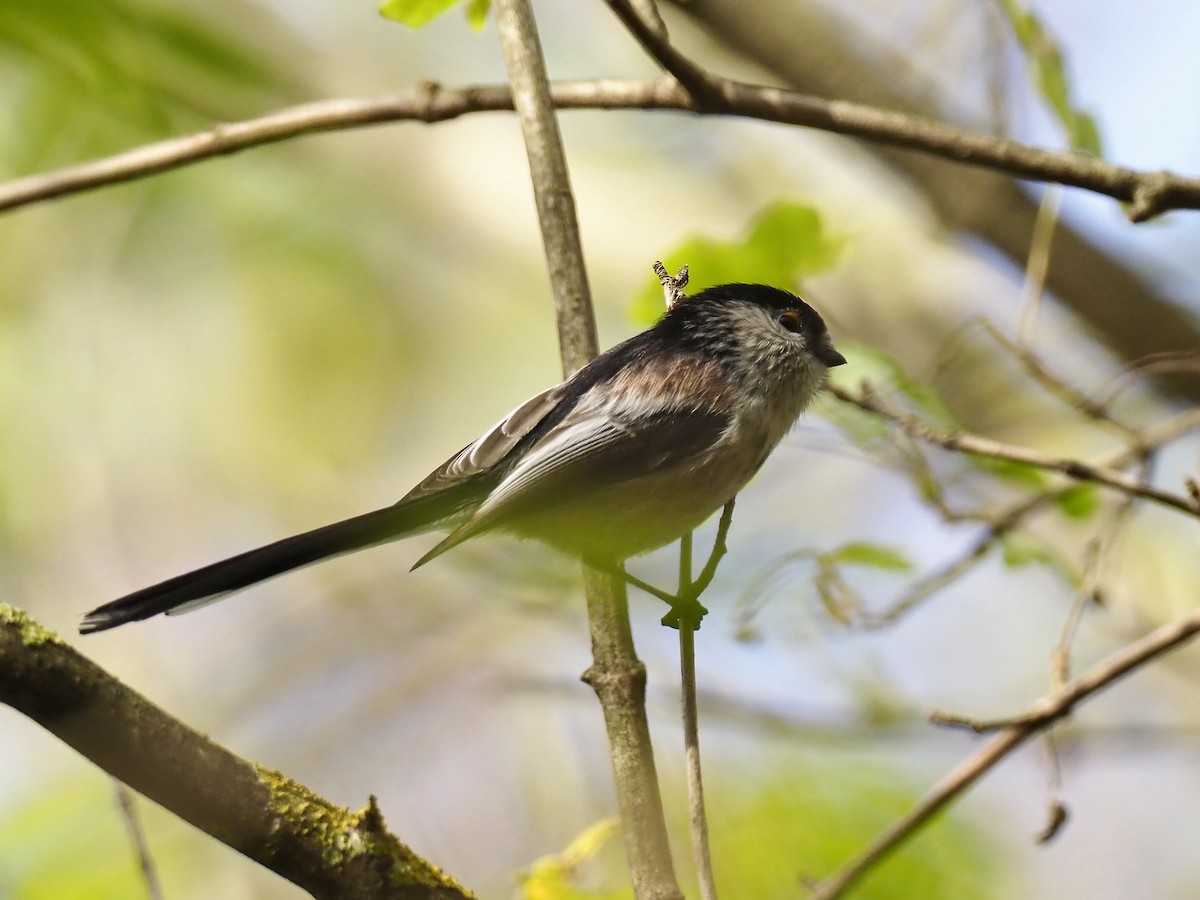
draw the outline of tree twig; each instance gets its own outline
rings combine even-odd
[[[633,646],[624,582],[617,576],[584,566],[584,580],[594,659],[583,678],[596,691],[605,717],[625,847],[635,894],[641,900],[675,900],[683,897],[675,881],[644,702],[646,674]],[[599,350],[567,165],[530,0],[497,0],[494,7],[500,42],[527,151],[545,252],[556,303],[559,339],[565,373],[585,365]]]
[[[1082,675],[1034,703],[1025,713],[1004,720],[982,721],[936,713],[933,719],[937,723],[960,725],[977,732],[999,730],[985,744],[951,771],[910,813],[887,829],[858,856],[835,873],[814,886],[813,897],[825,900],[839,896],[917,831],[921,826],[963,792],[1013,750],[1051,723],[1069,714],[1079,703],[1133,671],[1185,643],[1200,633],[1200,610],[1159,628],[1123,647],[1089,669]]]
[[[1077,153],[1057,152],[966,130],[932,120],[845,101],[833,101],[785,90],[717,79],[723,114],[807,127],[928,153],[951,161],[984,167],[1022,178],[1074,186],[1130,204],[1127,213],[1132,221],[1141,221],[1172,209],[1200,209],[1200,179],[1117,166]],[[217,157],[305,135],[404,121],[439,122],[472,113],[513,110],[512,93],[506,86],[490,85],[451,89],[429,82],[417,88],[381,98],[350,98],[315,102],[287,108],[257,118],[218,125],[197,133],[148,144],[116,155],[0,184],[0,211],[136,179]],[[698,112],[690,93],[671,76],[649,80],[595,80],[559,83],[551,87],[552,100],[558,109],[662,110]]]
[[[715,78],[681,52],[670,42],[665,25],[660,18],[656,21],[642,14],[630,0],[606,0],[609,7],[651,57],[679,82],[700,109],[715,111],[723,109],[724,101]]]
[[[985,332],[1002,347],[1016,357],[1029,376],[1046,391],[1085,417],[1120,434],[1123,439],[1136,446],[1143,442],[1139,430],[1127,425],[1113,416],[1107,405],[1096,400],[1052,371],[1037,354],[1007,337],[996,325],[986,318],[981,318],[979,322]]]
[[[130,836],[146,888],[146,893],[150,900],[163,900],[161,885],[156,866],[153,859],[137,807],[134,795],[128,786],[118,780],[114,780],[115,795]]]
[[[887,406],[868,385],[857,396],[834,385],[828,388],[838,399],[886,418],[912,437],[947,449],[1024,464],[1060,473],[1078,481],[1089,481],[1181,511],[1193,516],[1200,516],[1200,506],[1189,496],[1166,491],[1113,468],[1074,459],[1065,458],[967,433],[943,431],[916,417]]]
[[[951,521],[979,521],[987,526],[986,531],[963,553],[937,570],[923,576],[908,587],[900,597],[881,609],[864,611],[854,622],[858,626],[872,629],[888,627],[923,603],[951,582],[961,577],[985,559],[988,553],[999,540],[1017,528],[1029,517],[1044,510],[1072,487],[1068,485],[1032,494],[997,512],[977,512],[955,513],[938,504],[939,511]],[[1127,430],[1132,443],[1100,458],[1097,465],[1115,469],[1144,460],[1158,448],[1200,427],[1200,409],[1191,409],[1143,430]],[[743,599],[741,617],[745,624],[756,613],[756,606]],[[1194,495],[1189,488],[1189,496],[1200,510],[1200,485]],[[1111,422],[1118,431],[1125,432],[1125,426],[1115,420]],[[660,598],[670,603],[670,596],[660,591]],[[1123,509],[1133,497],[1126,494]],[[797,558],[809,559],[812,555],[807,553]],[[755,591],[749,590],[746,597],[754,597]],[[1107,420],[1101,410],[1101,420]]]

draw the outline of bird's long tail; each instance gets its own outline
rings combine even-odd
[[[169,579],[103,605],[86,614],[80,625],[80,632],[85,634],[101,631],[163,613],[177,612],[217,600],[225,595],[308,564],[427,530],[435,525],[437,518],[418,502],[387,507],[281,540]]]

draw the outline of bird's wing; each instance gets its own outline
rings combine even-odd
[[[529,399],[512,411],[481,436],[454,455],[409,491],[398,503],[401,504],[444,491],[491,470],[511,452],[515,446],[545,419],[563,399],[565,384],[559,384]]]
[[[553,426],[530,448],[470,517],[415,564],[414,569],[473,535],[498,526],[528,510],[547,503],[568,504],[582,491],[600,490],[694,458],[713,445],[732,422],[731,416],[705,409],[682,409],[668,405],[640,410],[634,418],[613,415],[609,408],[581,401],[562,421]]]

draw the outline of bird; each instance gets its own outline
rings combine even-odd
[[[846,363],[817,311],[793,293],[770,285],[733,283],[714,286],[677,300],[652,327],[610,348],[560,383],[528,399],[428,475],[396,503],[253,549],[142,589],[97,607],[81,619],[81,634],[98,632],[165,613],[181,613],[300,567],[357,550],[440,529],[449,533],[413,565],[414,570],[470,538],[494,530],[532,539],[607,570],[682,537],[730,501],[748,483],[824,384],[829,369]]]

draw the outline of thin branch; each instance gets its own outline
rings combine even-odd
[[[1009,753],[1051,723],[1066,716],[1082,701],[1121,678],[1190,640],[1200,632],[1200,610],[1172,623],[1159,627],[1142,638],[1123,647],[1089,669],[1086,673],[1036,702],[1024,714],[1004,720],[985,722],[936,713],[932,721],[963,726],[978,732],[995,730],[999,732],[948,774],[910,813],[887,829],[856,858],[814,887],[812,896],[824,900],[840,896],[880,861],[894,851],[926,822],[956,798]]]
[[[1051,729],[1044,734],[1044,744],[1046,752],[1048,798],[1046,821],[1036,837],[1037,843],[1046,844],[1050,842],[1059,834],[1069,818],[1069,810],[1064,800],[1060,749],[1055,731]]]
[[[716,900],[717,895],[713,873],[700,758],[695,662],[695,631],[690,622],[680,622],[679,635],[681,674],[681,712],[684,729],[685,764],[689,803],[691,837],[697,880],[703,900]]]
[[[150,900],[163,900],[162,886],[136,804],[136,799],[131,789],[119,780],[114,780],[115,795],[135,851],[146,888],[146,893]]]
[[[1118,396],[1142,379],[1153,376],[1165,374],[1189,374],[1194,376],[1200,373],[1200,354],[1193,350],[1155,352],[1143,357],[1127,365],[1113,378],[1101,404],[1105,408],[1113,404]]]
[[[671,44],[665,25],[660,19],[655,20],[643,15],[630,0],[606,0],[607,4],[646,51],[667,72],[674,77],[696,103],[697,107],[706,111],[718,111],[724,109],[724,102],[716,79],[700,66],[687,57]]]
[[[840,400],[886,418],[912,437],[951,450],[1020,463],[1063,474],[1075,480],[1093,482],[1179,510],[1193,516],[1200,516],[1200,508],[1191,497],[1166,491],[1113,468],[1073,459],[1058,457],[1038,451],[967,433],[943,431],[916,417],[887,406],[867,384],[859,395],[855,395],[835,386],[829,387],[830,392]]]
[[[1129,205],[1129,219],[1139,222],[1172,209],[1200,209],[1200,179],[1117,166],[1078,153],[1056,152],[950,126],[936,121],[844,101],[832,101],[780,89],[716,79],[722,103],[721,114],[814,128],[923,152],[948,160],[983,167],[1031,180],[1059,183],[1103,194]],[[291,107],[254,119],[218,125],[204,131],[151,144],[90,162],[0,184],[0,211],[136,179],[215,157],[304,135],[403,121],[439,122],[472,113],[513,110],[512,95],[507,86],[478,86],[453,89],[432,82],[388,97],[322,101]],[[650,80],[595,80],[559,83],[550,88],[557,109],[662,110],[698,112],[694,99],[672,76]]]
[[[1016,357],[1030,377],[1049,393],[1076,411],[1095,422],[1119,432],[1124,439],[1134,445],[1139,445],[1143,442],[1139,430],[1126,425],[1111,414],[1109,405],[1097,401],[1049,369],[1043,360],[1035,353],[1007,337],[997,326],[985,317],[978,321],[986,333],[1006,350]]]
[[[700,756],[696,670],[695,663],[695,629],[691,621],[685,620],[679,623],[680,668],[681,672],[681,716],[683,727],[686,778],[689,803],[690,826],[694,863],[701,896],[705,900],[716,900],[715,882],[713,878],[706,811],[705,807]],[[681,596],[692,587],[692,564],[693,532],[688,532],[680,541],[678,595]]]
[[[373,798],[365,809],[353,814],[276,773],[246,761],[165,713],[15,608],[0,603],[0,701],[32,719],[115,778],[234,849],[318,897],[393,897],[414,900],[462,900],[471,894],[388,833]]]
[[[594,661],[582,678],[595,690],[605,717],[624,842],[635,894],[641,900],[682,900],[675,880],[644,701],[646,673],[633,645],[624,583],[617,576],[584,566],[583,572]],[[597,355],[598,341],[567,164],[530,0],[497,0],[494,6],[501,47],[525,143],[550,278],[556,304],[559,340],[564,372],[571,373]]]
[[[1051,185],[1044,192],[1040,202],[1026,264],[1024,281],[1019,304],[1020,314],[1018,332],[1020,346],[1027,351],[1031,344],[1044,294],[1046,278],[1049,267],[1054,233],[1058,222],[1062,191],[1057,186]]]
[[[702,900],[717,900],[704,796],[700,752],[695,654],[695,633],[700,621],[682,614],[678,619],[680,651],[682,712],[692,845],[698,883]],[[681,601],[689,596],[694,603],[711,583],[721,559],[727,552],[727,539],[735,503],[733,499],[723,508],[712,550],[699,578],[692,579],[692,532],[681,538],[679,579],[677,597]],[[686,272],[681,270],[680,276],[686,284]]]
[[[960,577],[984,559],[996,542],[1023,523],[1028,517],[1043,510],[1069,490],[1069,486],[1042,492],[1021,500],[1000,513],[987,516],[988,529],[975,544],[957,559],[913,584],[901,598],[882,610],[863,615],[858,622],[862,627],[877,628],[889,626],[925,601],[943,587]],[[1200,409],[1191,409],[1137,434],[1138,442],[1134,446],[1122,448],[1102,459],[1099,465],[1117,468],[1145,458],[1148,453],[1200,427]],[[1191,497],[1200,509],[1200,493]]]
[[[1087,605],[1095,601],[1098,588],[1098,577],[1102,540],[1099,535],[1095,535],[1087,543],[1084,550],[1084,563],[1080,582],[1050,658],[1051,686],[1056,690],[1068,681],[1070,676],[1070,653],[1073,642]]]

